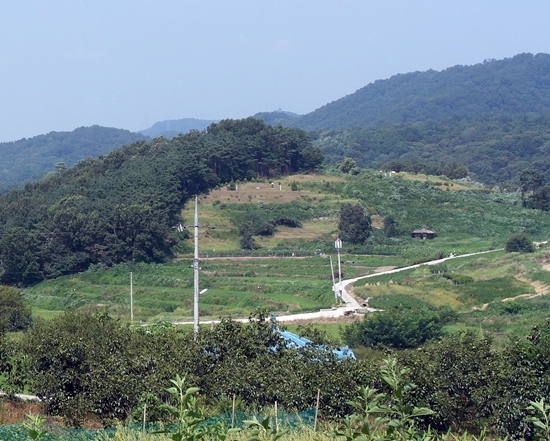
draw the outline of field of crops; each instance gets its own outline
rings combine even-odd
[[[339,206],[344,202],[361,205],[371,213],[373,226],[371,237],[362,245],[344,244],[342,259],[343,278],[350,278],[370,274],[382,267],[402,266],[443,256],[501,248],[512,233],[526,232],[539,242],[550,238],[550,214],[537,210],[522,209],[518,194],[497,192],[440,178],[401,174],[388,178],[376,172],[364,171],[357,176],[329,175],[299,175],[272,182],[238,182],[232,191],[225,186],[200,198],[200,286],[209,290],[200,300],[201,317],[205,319],[223,316],[246,317],[258,308],[264,308],[277,314],[310,311],[332,306],[334,301],[329,255],[336,261],[334,242],[338,235]],[[452,260],[438,273],[433,273],[427,267],[357,283],[355,291],[360,298],[373,297],[372,306],[384,309],[396,306],[448,306],[460,310],[464,326],[491,329],[497,334],[521,324],[521,318],[540,314],[547,309],[545,297],[526,298],[550,283],[550,275],[544,265],[548,257],[541,251],[532,256],[500,253]],[[128,319],[130,312],[130,272],[133,276],[134,315],[136,320],[146,322],[165,320],[188,321],[192,318],[193,275],[191,267],[193,241],[191,237],[180,244],[178,259],[161,264],[124,264],[109,268],[97,266],[85,272],[40,283],[24,290],[24,296],[32,303],[34,315],[49,318],[66,310],[105,310]],[[295,226],[278,225],[272,235],[254,237],[259,246],[256,251],[242,251],[239,246],[239,223],[246,219],[266,219],[274,212],[296,220]],[[412,239],[408,233],[421,225],[436,229],[438,235],[433,241]],[[386,237],[383,232],[383,219],[390,215],[396,220],[398,237]],[[181,214],[185,224],[191,223],[193,206],[187,206]],[[470,283],[458,283],[464,276]]]

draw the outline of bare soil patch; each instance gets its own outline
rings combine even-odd
[[[7,425],[16,424],[25,421],[27,413],[35,415],[40,414],[44,414],[44,408],[42,403],[34,401],[10,400],[8,398],[0,400],[0,421],[2,425]]]

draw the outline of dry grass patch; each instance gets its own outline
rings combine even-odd
[[[238,184],[238,190],[228,190],[227,186],[211,191],[208,195],[200,196],[199,202],[210,204],[215,202],[215,201],[237,203],[261,202],[266,203],[281,203],[290,202],[305,197],[315,198],[319,195],[317,193],[299,188],[296,192],[291,190],[292,183],[295,182],[300,188],[300,184],[312,183],[335,182],[345,182],[345,178],[334,176],[308,175],[294,175],[267,182],[247,182]],[[193,211],[191,202],[185,210]],[[271,182],[274,184],[272,189]]]
[[[460,308],[465,305],[457,298],[461,295],[453,290],[448,290],[438,287],[431,287],[427,284],[419,286],[411,285],[411,286],[388,283],[389,284],[371,285],[367,284],[362,287],[355,286],[354,289],[356,295],[363,298],[372,297],[390,297],[400,295],[410,297],[438,307],[443,306],[448,306],[454,308]]]

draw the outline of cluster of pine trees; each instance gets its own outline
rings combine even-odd
[[[312,146],[308,135],[299,129],[268,126],[261,121],[250,118],[243,120],[225,120],[210,126],[203,132],[194,131],[170,140],[157,138],[150,142],[139,142],[125,146],[97,159],[85,159],[72,168],[61,170],[40,182],[28,184],[23,188],[0,197],[0,282],[6,284],[27,284],[86,269],[91,264],[109,265],[129,260],[149,262],[161,261],[167,257],[178,240],[172,227],[181,221],[179,214],[182,205],[192,197],[229,181],[276,176],[313,169],[323,162],[323,157],[318,148]]]

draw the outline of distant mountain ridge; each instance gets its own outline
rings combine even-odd
[[[213,123],[218,122],[214,120],[206,120],[191,118],[183,118],[183,119],[159,121],[149,128],[138,132],[141,134],[153,138],[160,136],[170,139],[180,134],[185,134],[192,130],[203,130]]]
[[[540,53],[536,55],[528,54],[521,54],[501,60],[489,60],[470,66],[456,66],[440,71],[432,70],[395,75],[385,80],[378,80],[348,95],[307,114],[297,117],[289,117],[272,113],[256,115],[267,122],[278,118],[277,123],[289,126],[295,126],[305,130],[342,130],[354,127],[372,127],[388,124],[414,123],[453,118],[469,117],[491,113],[512,114],[543,113],[550,111],[550,54]]]
[[[301,115],[279,109],[280,110],[269,112],[260,112],[254,115],[253,114],[253,118],[261,119],[266,123],[272,125],[277,125],[279,124],[285,126],[293,126],[297,120]]]
[[[275,126],[296,127],[316,133],[323,138],[321,145],[330,162],[338,161],[344,156],[356,157],[359,164],[369,167],[397,159],[413,159],[425,150],[424,143],[428,143],[434,154],[428,157],[423,153],[425,160],[439,160],[445,150],[445,139],[434,146],[427,136],[425,129],[421,129],[422,136],[415,138],[396,136],[393,130],[377,133],[375,150],[380,153],[379,157],[374,156],[375,151],[364,150],[371,142],[368,138],[374,134],[349,134],[334,140],[327,139],[327,131],[341,131],[359,127],[368,129],[398,124],[412,126],[433,121],[440,122],[445,126],[467,119],[471,125],[475,125],[474,119],[495,118],[501,116],[541,115],[550,113],[550,54],[521,54],[501,60],[490,60],[470,66],[456,66],[440,71],[433,70],[395,75],[388,79],[375,81],[351,94],[304,115],[281,110],[257,113],[253,117]],[[5,190],[29,180],[38,180],[54,169],[56,163],[63,162],[68,168],[87,157],[97,157],[125,144],[161,136],[169,139],[192,130],[203,130],[216,121],[191,118],[161,121],[136,134],[125,130],[95,126],[78,128],[72,132],[54,132],[32,138],[0,144],[0,189]],[[507,175],[495,177],[501,164],[508,163],[503,159],[487,168],[491,173],[477,172],[478,176],[487,175],[487,181],[498,181]],[[546,146],[545,128],[541,125],[537,128],[536,145]],[[510,165],[506,179],[512,178],[523,165]],[[448,161],[463,161],[449,152]],[[542,169],[550,175],[550,167],[544,162]],[[453,134],[455,147],[459,148],[458,137]],[[521,148],[514,155],[522,155]],[[408,131],[401,127],[398,132]]]
[[[40,180],[49,172],[54,171],[56,163],[63,163],[68,169],[86,157],[96,158],[107,153],[120,146],[148,139],[146,136],[121,129],[103,127],[95,125],[90,127],[81,127],[69,132],[54,132],[29,138],[25,138],[17,141],[0,143],[0,188],[6,189],[23,182],[31,180]]]

